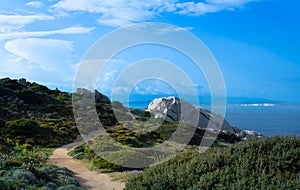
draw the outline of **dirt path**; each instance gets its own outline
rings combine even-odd
[[[78,180],[80,184],[84,189],[90,190],[121,190],[125,187],[125,183],[111,181],[111,179],[108,175],[93,171],[88,170],[79,160],[74,159],[68,155],[67,156],[67,151],[75,146],[80,145],[78,144],[84,143],[81,141],[77,142],[66,145],[60,148],[54,150],[53,154],[49,157],[48,162],[55,165],[59,166],[63,166],[74,172],[74,178]]]

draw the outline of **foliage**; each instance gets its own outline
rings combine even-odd
[[[46,163],[46,159],[51,153],[51,149],[42,149],[28,150],[26,146],[21,145],[17,145],[13,147],[5,142],[1,141],[0,148],[0,179],[1,189],[13,190],[14,189],[68,189],[68,187],[75,187],[72,189],[81,189],[78,183],[75,179],[71,177],[72,173],[67,168],[61,167],[57,167]]]
[[[274,137],[263,139],[253,139],[234,145],[229,148],[212,148],[200,155],[197,151],[191,151],[180,153],[173,159],[163,164],[146,169],[144,172],[129,179],[126,188],[132,190],[155,189],[300,189],[300,183],[299,178],[300,174],[299,170],[300,166],[300,139],[291,137]]]
[[[10,143],[15,144],[27,144],[33,146],[51,147],[55,147],[72,142],[76,137],[79,134],[75,124],[74,124],[72,120],[68,119],[21,119],[19,120],[14,120],[5,122],[4,126],[0,127],[0,137]]]
[[[123,125],[119,124],[113,127],[106,129],[107,134],[101,134],[89,142],[89,147],[86,143],[69,151],[69,155],[77,159],[84,160],[90,163],[92,169],[98,169],[106,172],[131,170],[127,166],[131,163],[138,163],[139,160],[143,160],[143,164],[145,165],[162,159],[170,153],[174,152],[176,148],[167,150],[163,150],[156,149],[156,153],[147,150],[145,153],[145,148],[153,147],[169,139],[175,130],[179,128],[184,132],[184,130],[196,130],[191,126],[176,122],[164,122],[161,120],[157,119],[152,121],[149,123],[123,123]],[[188,146],[187,149],[193,149],[193,145],[199,145],[205,131],[203,130],[197,129],[190,143],[191,146]],[[218,138],[214,145],[220,147],[222,142],[230,144],[227,140],[231,138],[225,134],[222,134],[222,138]],[[140,148],[135,151],[124,149],[121,145]],[[162,158],[157,158],[157,154],[162,155]],[[116,165],[116,163],[122,165],[120,166]],[[101,153],[101,157],[97,156]]]
[[[117,164],[112,163],[98,156],[95,157],[91,160],[92,164],[92,169],[96,169],[102,172],[110,172],[121,171],[119,172],[129,170],[130,168],[123,167]]]
[[[34,83],[26,82],[26,79],[23,83],[17,80],[12,80],[8,78],[3,78],[5,79],[0,79],[0,93],[1,103],[0,117],[9,120],[25,118],[31,118],[35,117],[44,118],[49,118],[72,117],[71,100],[71,93],[62,92],[57,89],[55,90],[51,90],[45,86]]]
[[[91,168],[89,169],[96,170],[94,169],[99,170],[102,172],[122,171],[128,170],[128,168],[119,166],[119,165],[114,164],[100,157],[91,150],[89,146],[85,143],[76,147],[75,147],[68,152],[69,155],[76,159],[84,160],[84,159],[90,162]]]

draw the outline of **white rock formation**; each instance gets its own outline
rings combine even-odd
[[[242,138],[244,140],[251,138],[259,137],[263,137],[263,135],[254,131],[248,130],[240,130],[239,134],[236,135]]]
[[[178,98],[173,96],[169,97],[157,98],[152,100],[145,110],[149,112],[156,118],[161,118],[167,121],[178,121],[190,124],[198,128],[206,128],[214,131],[218,131],[220,130],[226,133],[230,133],[235,134],[243,139],[246,139],[254,137],[263,136],[253,131],[244,130],[246,131],[241,130],[236,127],[232,126],[220,115],[211,112],[202,108],[197,107],[192,105],[184,100]]]

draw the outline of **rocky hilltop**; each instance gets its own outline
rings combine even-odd
[[[63,92],[57,89],[52,90],[47,87],[33,82],[33,84],[25,79],[14,80],[7,78],[3,78],[5,79],[0,79],[0,117],[7,120],[27,118],[56,118],[65,117],[72,118],[71,93]]]
[[[246,130],[242,130],[236,127],[231,125],[220,115],[211,112],[205,109],[198,107],[194,106],[186,101],[178,98],[174,96],[158,98],[152,100],[145,110],[149,112],[156,118],[161,118],[167,121],[172,122],[176,122],[178,121],[190,124],[198,128],[206,128],[212,131],[216,131],[220,130],[225,133],[235,134],[235,135],[244,139],[252,138],[257,137],[261,137],[262,135],[253,131]]]
[[[21,119],[32,118],[50,118],[54,119],[61,118],[69,118],[73,119],[72,102],[72,94],[67,92],[60,91],[59,89],[52,90],[45,86],[38,84],[34,82],[30,82],[25,79],[19,79],[19,80],[7,78],[2,78],[4,79],[0,79],[0,118],[7,120]],[[95,96],[95,100],[97,104],[101,104],[98,108],[100,109],[102,105],[107,105],[111,104],[109,98],[105,96],[96,90],[93,93],[88,90],[84,89],[77,89],[76,93],[79,97],[86,96],[90,95]]]

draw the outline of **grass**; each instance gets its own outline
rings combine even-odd
[[[137,174],[135,174],[129,171],[125,172],[114,172],[108,173],[106,174],[112,178],[112,182],[113,181],[123,182],[126,183],[129,178]]]

